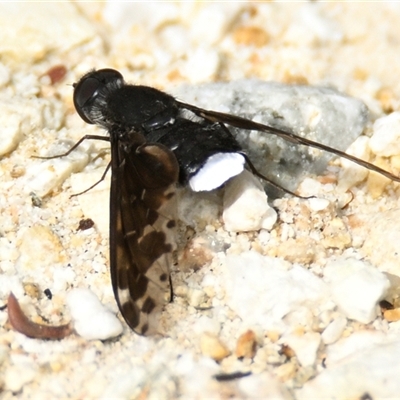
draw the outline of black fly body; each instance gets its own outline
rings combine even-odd
[[[167,94],[151,87],[126,84],[121,74],[111,68],[88,72],[74,86],[74,103],[77,111],[86,123],[100,125],[108,131],[108,136],[89,135],[81,139],[68,153],[75,149],[84,139],[97,139],[109,141],[111,145],[111,162],[107,169],[111,168],[110,219],[110,263],[113,291],[121,313],[129,326],[138,334],[146,335],[157,332],[158,314],[171,299],[172,293],[169,271],[176,242],[175,237],[176,223],[174,210],[176,197],[175,188],[177,184],[188,185],[195,191],[211,190],[219,187],[230,178],[238,174],[247,166],[256,175],[279,187],[258,172],[226,126],[263,132],[269,135],[276,135],[291,143],[308,146],[335,154],[400,183],[400,178],[376,166],[336,149],[299,136],[289,131],[282,130],[233,115],[203,109],[179,101]]]

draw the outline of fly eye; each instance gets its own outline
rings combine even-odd
[[[89,117],[90,111],[90,106],[93,102],[99,90],[103,85],[100,81],[92,77],[83,77],[74,88],[74,94],[73,99],[75,108],[80,116],[86,123],[93,124]]]
[[[73,99],[75,108],[82,119],[86,122],[91,124],[95,123],[90,118],[90,109],[102,89],[114,81],[123,80],[122,76],[119,72],[112,69],[101,69],[103,70],[93,71],[86,75],[76,84],[74,84],[74,94]]]
[[[87,79],[83,81],[76,87],[74,95],[74,102],[78,109],[79,108],[84,107],[88,101],[92,99],[98,90],[102,85],[102,83],[95,79],[91,78],[87,78]]]

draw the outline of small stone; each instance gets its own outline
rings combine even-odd
[[[348,329],[345,331],[342,338],[335,343],[325,348],[325,363],[328,368],[339,364],[357,354],[361,354],[370,348],[378,344],[382,344],[388,338],[386,334],[381,331],[369,330],[363,329],[365,330],[357,330],[351,333]]]
[[[53,361],[49,363],[51,370],[51,371],[56,373],[61,372],[64,366],[61,362],[57,361]]]
[[[345,192],[366,179],[368,175],[368,171],[366,168],[354,163],[347,159],[341,158],[340,160],[343,168],[339,171],[338,188],[340,191]],[[369,142],[369,138],[364,136],[360,136],[352,143],[346,151],[349,154],[369,162],[370,153]]]
[[[395,308],[397,309],[389,310],[385,310],[383,315],[386,321],[387,320],[389,322],[395,322],[400,320],[400,308]]]
[[[87,340],[104,340],[118,336],[122,333],[123,329],[122,325],[118,318],[103,306],[93,292],[87,289],[73,289],[68,294],[66,299],[67,303],[70,308],[71,315],[74,322],[74,329],[78,334]]]
[[[320,399],[358,399],[367,398],[366,393],[370,393],[374,399],[382,399],[397,398],[400,391],[400,386],[398,362],[400,355],[400,340],[384,343],[375,343],[371,341],[361,350],[352,345],[353,352],[340,362],[335,363],[331,368],[329,363],[328,368],[322,371],[313,379],[305,383],[303,388],[296,391],[295,398],[299,400]]]
[[[53,85],[60,82],[65,76],[68,72],[66,66],[62,64],[57,64],[59,65],[55,65],[45,72],[45,76],[46,76],[50,79],[50,83]]]
[[[351,236],[346,227],[342,219],[338,218],[334,218],[326,224],[325,228],[323,229],[323,233],[324,237],[321,242],[321,243],[325,248],[329,248],[342,249],[349,247],[351,244]]]
[[[394,275],[400,276],[400,258],[399,245],[400,235],[399,237],[400,211],[399,207],[390,210],[378,212],[363,222],[360,227],[361,233],[365,236],[365,240],[361,249],[364,256],[365,256],[382,271],[388,272]]]
[[[314,365],[317,357],[317,353],[319,346],[321,342],[321,335],[316,332],[308,332],[303,335],[291,334],[281,339],[294,351],[299,362],[303,367],[312,366]]]
[[[218,337],[211,334],[205,331],[200,338],[200,346],[202,354],[210,357],[216,361],[220,361],[229,355],[230,355],[229,349],[222,343]]]
[[[206,316],[202,316],[198,319],[197,319],[193,326],[193,328],[194,332],[198,335],[200,335],[206,332],[209,334],[216,335],[220,332],[221,326],[217,319],[213,319]]]
[[[252,330],[248,330],[243,334],[239,337],[237,342],[236,347],[235,353],[238,358],[249,357],[247,358],[252,358],[255,356],[257,343],[255,334]]]
[[[276,255],[285,259],[285,260],[293,263],[296,262],[300,264],[305,265],[312,263],[315,259],[318,252],[317,249],[318,244],[316,242],[313,238],[307,236],[301,237],[301,236],[294,239],[290,238],[281,243],[276,250]]]
[[[281,348],[280,352],[279,353],[283,355],[287,358],[289,359],[296,356],[296,354],[292,348],[286,344],[284,344]]]
[[[54,292],[59,293],[66,291],[70,286],[73,286],[74,281],[76,277],[76,273],[73,268],[57,267],[56,266],[53,270],[53,288]]]
[[[321,334],[321,337],[324,344],[331,344],[337,341],[341,336],[347,324],[347,319],[342,316],[338,316],[340,317],[336,318],[332,321],[330,323]]]
[[[334,302],[347,317],[366,324],[374,320],[379,314],[378,302],[384,298],[390,286],[390,283],[387,277],[370,264],[353,258],[343,258],[329,263],[324,270],[324,276],[329,282]]]
[[[395,169],[399,170],[400,168],[400,155],[395,155],[391,157],[390,158],[390,162],[394,169]]]
[[[329,200],[320,198],[310,198],[309,200],[308,198],[309,207],[312,211],[316,212],[321,211],[326,209],[330,204]]]
[[[374,122],[373,129],[373,134],[370,139],[370,147],[372,151],[376,154],[380,156],[387,157],[400,154],[400,112],[396,111],[384,117],[378,119]]]
[[[274,370],[274,374],[282,381],[286,381],[293,378],[295,376],[297,367],[296,368],[296,364],[291,362],[286,363],[279,366]]]
[[[299,184],[298,189],[298,191],[300,195],[305,197],[314,196],[321,192],[322,185],[321,182],[320,182],[315,179],[310,178],[306,178]]]
[[[279,340],[280,336],[280,332],[272,330],[270,330],[265,333],[267,338],[273,343],[277,342]]]
[[[225,287],[227,304],[247,325],[258,325],[267,330],[276,330],[286,325],[282,318],[291,313],[295,314],[306,305],[310,309],[321,305],[327,295],[327,288],[322,280],[309,271],[299,266],[294,266],[290,269],[291,264],[281,259],[262,255],[253,251],[249,251],[236,255],[230,255],[226,257],[226,269]]]
[[[238,176],[228,182],[225,187],[224,200],[224,205],[223,218],[226,230],[234,232],[243,232],[264,229],[271,230],[277,219],[277,213],[268,203],[268,198],[261,184],[249,171],[245,170]]]
[[[41,160],[41,162],[31,167],[25,177],[27,190],[32,191],[40,197],[44,197],[52,191],[57,188],[73,173],[81,171],[86,166],[89,161],[89,151],[90,147],[83,145],[69,154],[70,155],[48,160]],[[69,143],[64,146],[59,146],[59,149],[56,154],[63,154],[73,146],[73,143]]]
[[[218,52],[211,48],[199,48],[193,52],[189,54],[187,62],[183,66],[180,71],[190,82],[195,83],[202,82],[214,79],[218,71],[220,63],[220,57]]]
[[[0,131],[0,156],[8,153],[14,150],[23,139],[24,137],[24,132],[27,130],[23,127],[27,125],[29,120],[26,116],[8,111],[2,107],[3,111],[1,114],[0,121],[2,128]]]
[[[22,236],[19,250],[21,254],[16,263],[17,269],[24,271],[33,271],[37,268],[45,268],[64,261],[65,257],[61,243],[59,239],[48,226],[36,225],[26,229]]]
[[[377,99],[381,105],[382,108],[385,114],[388,114],[393,111],[396,107],[397,99],[395,91],[390,88],[387,87],[383,87],[377,91],[376,96]]]
[[[380,174],[375,171],[369,171],[367,183],[368,191],[374,199],[379,198],[384,192],[386,188],[392,181],[388,178]],[[388,171],[392,170],[391,169],[390,165],[387,159],[382,158],[379,157],[374,161],[374,165]]]
[[[40,299],[41,295],[41,291],[39,285],[38,285],[35,283],[29,282],[25,282],[24,284],[23,282],[23,287],[26,294],[30,297],[36,299]]]
[[[203,237],[196,237],[189,240],[186,245],[184,249],[179,256],[179,264],[183,271],[192,270],[196,271],[206,264],[212,260],[214,254],[211,250],[210,242]]]
[[[204,291],[199,289],[193,288],[189,288],[188,292],[187,293],[188,302],[191,306],[195,307],[199,307],[202,303],[204,303],[206,299],[206,295]]]
[[[251,26],[242,26],[235,30],[233,35],[233,39],[236,43],[246,45],[252,45],[256,47],[261,47],[267,44],[269,40],[269,36],[267,32],[263,29],[259,27]]]

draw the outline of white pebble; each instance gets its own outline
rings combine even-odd
[[[340,316],[331,321],[330,323],[325,329],[322,334],[321,336],[324,344],[331,344],[337,341],[341,336],[347,324],[347,320],[344,316]]]
[[[88,340],[93,340],[97,339],[104,340],[120,335],[122,333],[123,329],[122,325],[118,318],[103,306],[95,294],[91,291],[87,289],[73,289],[68,294],[66,300],[69,307],[74,324],[75,331],[81,336]]]
[[[186,62],[179,71],[192,83],[197,83],[212,80],[216,75],[218,71],[220,64],[220,57],[217,51],[211,48],[198,47],[195,51],[189,52],[188,58]]]
[[[229,255],[226,259],[226,265],[227,269],[225,283],[227,305],[238,314],[246,325],[259,325],[265,329],[276,329],[285,327],[283,319],[287,314],[296,312],[300,309],[320,306],[326,298],[327,288],[323,281],[304,268],[296,266],[289,270],[290,264],[282,259],[264,256],[251,250],[238,255]]]
[[[70,285],[72,285],[76,277],[76,274],[73,268],[58,267],[54,267],[53,272],[53,283],[54,281],[53,288],[54,292],[63,292],[67,290]]]
[[[324,276],[329,282],[333,299],[343,313],[349,318],[365,324],[369,323],[375,319],[379,314],[378,303],[386,294],[390,286],[390,283],[387,277],[370,264],[353,258],[341,258],[328,264],[324,270]]]
[[[286,336],[281,340],[286,344],[294,351],[299,362],[303,367],[312,366],[314,365],[317,357],[317,353],[319,346],[321,342],[321,335],[316,332],[308,332],[303,335],[291,334]]]
[[[30,167],[29,172],[25,175],[26,189],[28,191],[34,191],[38,196],[43,197],[62,184],[72,173],[80,171],[86,166],[89,160],[88,151],[83,148],[85,147],[80,147],[67,156],[50,160],[41,161],[37,164]],[[67,145],[57,153],[61,154],[66,151],[72,146]]]
[[[387,157],[400,154],[400,112],[393,112],[387,116],[380,118],[376,120],[373,126],[373,134],[369,142],[371,150],[376,154],[380,156]]]
[[[268,198],[260,183],[249,171],[245,170],[238,176],[227,183],[225,188],[224,199],[224,205],[223,218],[226,230],[234,232],[241,232],[265,229],[270,230],[277,219],[277,213],[268,203]]]
[[[204,332],[208,332],[214,335],[218,335],[220,331],[221,327],[219,322],[215,319],[210,318],[206,316],[202,316],[198,319],[197,319],[193,327],[193,331],[199,336]]]
[[[205,356],[210,357],[216,361],[220,361],[230,355],[230,351],[226,345],[221,341],[219,337],[208,332],[204,332],[200,337],[200,342],[199,342],[201,353]]]
[[[321,192],[322,186],[322,184],[316,180],[311,178],[305,178],[300,184],[298,188],[298,192],[303,196],[314,196]]]
[[[209,286],[215,286],[216,284],[216,280],[217,280],[215,275],[211,273],[206,273],[204,276],[202,281],[201,284],[202,287],[205,288]]]
[[[310,209],[313,211],[317,212],[326,209],[329,205],[330,204],[329,200],[320,198],[312,198],[308,199]]]
[[[206,299],[206,295],[204,291],[200,289],[193,288],[189,288],[188,292],[187,293],[188,302],[191,306],[195,307],[199,307]]]
[[[359,165],[351,161],[344,158],[340,159],[343,168],[340,170],[338,182],[338,188],[343,192],[365,180],[369,172],[366,168]],[[352,155],[356,157],[367,161],[369,160],[370,150],[369,146],[370,138],[364,136],[360,136],[352,143],[346,151],[347,154]]]
[[[360,399],[369,394],[371,398],[378,399],[394,399],[399,397],[400,389],[400,382],[399,378],[400,340],[382,344],[371,345],[362,351],[356,351],[343,362],[338,363],[331,367],[330,366],[313,379],[305,383],[304,387],[296,391],[295,398],[299,400],[318,399]]]
[[[1,112],[0,123],[2,127],[0,131],[0,156],[8,153],[15,149],[23,138],[24,136],[24,129],[21,127],[26,124],[28,118],[20,114],[14,113]]]
[[[360,228],[360,236],[363,242],[362,249],[362,254],[368,258],[372,264],[376,265],[382,272],[387,272],[396,276],[400,276],[400,261],[398,229],[400,222],[400,210],[397,206],[389,210],[378,211],[373,215],[365,220]]]
[[[326,347],[326,364],[328,367],[339,364],[351,357],[359,353],[361,353],[373,345],[384,343],[387,339],[387,337],[383,332],[370,330],[363,330],[359,331],[356,331],[349,336],[343,338],[331,345]]]
[[[229,27],[238,17],[243,7],[243,4],[231,2],[227,3],[216,2],[207,7],[202,8],[199,13],[193,15],[192,18],[190,30],[190,38],[195,42],[209,45],[213,45],[217,42],[221,40],[226,31]]]
[[[0,98],[0,108],[2,111],[0,115],[0,125],[2,128],[0,131],[0,155],[8,153],[14,150],[25,136],[31,134],[33,129],[58,129],[64,116],[61,110],[60,103],[53,103],[46,99],[36,99],[17,97],[11,98]],[[24,92],[27,88],[24,86]]]

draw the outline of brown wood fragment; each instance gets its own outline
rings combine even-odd
[[[79,225],[77,229],[78,230],[85,230],[89,229],[94,226],[94,221],[89,218],[85,219],[81,219],[79,222]]]
[[[56,65],[52,67],[44,74],[48,76],[49,76],[52,85],[53,85],[59,82],[64,78],[67,73],[67,68],[63,65]]]
[[[15,330],[31,338],[39,339],[54,340],[62,339],[72,333],[72,328],[70,324],[55,326],[49,326],[35,323],[27,318],[27,317],[23,312],[16,297],[11,292],[8,298],[7,308],[8,310],[8,318],[11,325]]]

